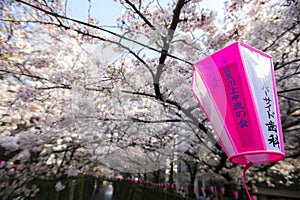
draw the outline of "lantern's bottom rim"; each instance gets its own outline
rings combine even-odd
[[[230,161],[236,164],[246,164],[250,162],[251,162],[254,164],[265,164],[269,163],[276,162],[285,158],[285,154],[284,152],[272,151],[260,150],[262,151],[251,151],[239,153],[231,156],[228,156]]]

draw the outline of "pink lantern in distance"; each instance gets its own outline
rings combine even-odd
[[[225,188],[224,187],[220,187],[220,192],[223,196],[225,193]]]
[[[200,189],[203,195],[205,193],[205,189],[206,188],[202,187]]]
[[[213,186],[209,186],[209,189],[211,193],[214,193],[214,187]]]
[[[279,108],[273,69],[272,57],[265,53],[241,42],[236,42],[197,62],[194,66],[191,86],[194,94],[213,127],[219,141],[231,162],[238,164],[247,164],[244,170],[253,164],[259,164],[275,162],[283,159],[285,155]]]
[[[238,198],[238,191],[233,191],[233,195],[235,200],[239,199]]]

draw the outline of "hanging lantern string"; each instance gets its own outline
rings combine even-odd
[[[246,173],[247,169],[249,169],[252,165],[253,167],[253,163],[252,162],[248,162],[250,163],[247,163],[243,170],[243,174],[242,178],[243,178],[244,187],[248,196],[249,199],[252,200],[252,198],[249,192],[248,188],[246,184]]]

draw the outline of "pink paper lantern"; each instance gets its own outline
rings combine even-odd
[[[6,161],[4,161],[0,160],[0,167],[4,166],[6,163]]]
[[[239,199],[238,198],[238,191],[233,191],[233,195],[235,200]]]
[[[220,188],[220,192],[223,196],[225,193],[225,188],[223,187]]]
[[[285,155],[279,108],[274,76],[272,57],[250,46],[240,42],[236,42],[194,64],[192,83],[192,90],[198,101],[212,125],[224,150],[232,163],[245,164],[251,163],[256,164],[275,162],[283,159]]]
[[[196,193],[197,193],[197,188],[194,187],[193,192]]]
[[[209,186],[209,189],[211,193],[214,193],[214,187],[213,186]]]
[[[203,195],[205,193],[205,189],[206,188],[202,187],[200,189]]]

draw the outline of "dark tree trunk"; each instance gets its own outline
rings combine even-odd
[[[155,183],[159,183],[160,179],[160,170],[156,170],[158,171],[154,171],[154,181]]]
[[[197,172],[198,164],[197,162],[189,161],[185,161],[185,162],[187,165],[190,175],[190,180],[189,182],[187,194],[188,200],[195,200],[196,198],[196,196],[194,192],[194,183],[196,176]]]
[[[174,164],[172,161],[170,164],[170,170],[169,179],[169,183],[172,184],[174,183],[174,177],[173,179],[174,171]]]

